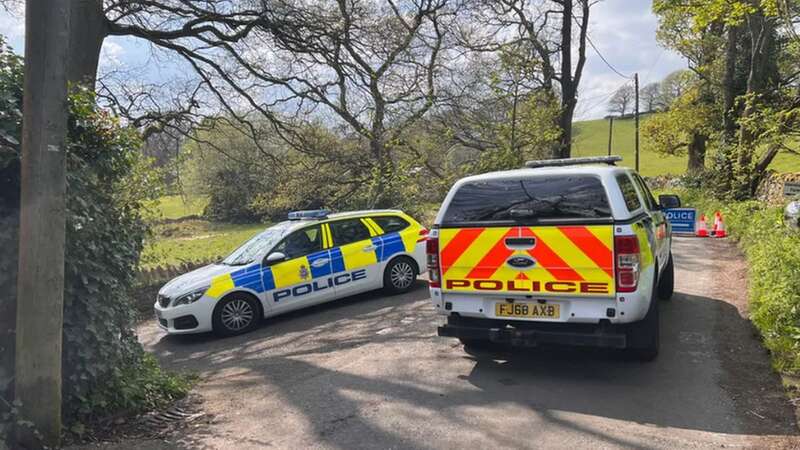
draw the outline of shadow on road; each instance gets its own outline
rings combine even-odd
[[[735,307],[724,302],[704,297],[677,294],[672,302],[661,303],[661,353],[652,363],[630,361],[623,352],[568,348],[535,349],[497,352],[498,359],[479,357],[467,380],[487,394],[500,400],[522,402],[535,409],[569,411],[652,425],[732,434],[775,435],[797,435],[798,431],[792,420],[793,413],[785,397],[778,377],[772,370],[765,352],[754,338],[752,325],[741,317]]]
[[[435,337],[435,320],[426,300],[429,294],[422,283],[407,295],[391,297],[370,293],[266,320],[264,326],[249,335],[225,339],[208,336],[175,336],[162,338],[150,347],[169,367],[200,372],[202,378],[236,392],[275,390],[280,399],[303,413],[319,443],[340,448],[363,447],[365,442],[376,442],[382,448],[408,447],[427,448],[435,446],[421,438],[376,425],[364,410],[378,407],[355,399],[353,393],[409,406],[423,423],[430,414],[455,426],[471,426],[463,411],[512,404],[558,427],[569,427],[607,444],[627,446],[635,444],[572,422],[559,413],[570,412],[656,426],[730,434],[797,436],[792,413],[777,376],[771,371],[767,355],[754,336],[752,325],[729,303],[710,298],[677,293],[671,302],[661,302],[661,354],[652,364],[629,361],[618,353],[593,350],[550,348],[498,353],[496,358],[479,358],[470,364],[471,370],[463,371],[465,354],[450,340]],[[333,370],[316,363],[313,358],[375,343],[394,348],[418,345],[428,353],[408,357],[407,366],[429,358],[441,363],[440,384],[434,386],[423,376],[372,376]],[[487,429],[481,429],[501,446],[525,446],[523,438]],[[275,405],[266,402],[249,404],[244,413],[252,417],[269,417]],[[204,431],[184,437],[181,446],[200,448]],[[225,438],[246,445],[272,445],[256,438],[232,435]],[[701,262],[681,261],[686,270]]]

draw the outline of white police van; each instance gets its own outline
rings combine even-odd
[[[257,327],[260,318],[274,316],[298,309],[379,288],[398,293],[410,290],[425,263],[425,241],[429,231],[408,215],[398,210],[375,210],[330,214],[325,210],[290,212],[289,220],[276,224],[249,240],[222,261],[198,269],[171,280],[160,290],[154,308],[159,325],[170,334],[186,334],[212,331],[221,335],[233,335],[247,332]]]

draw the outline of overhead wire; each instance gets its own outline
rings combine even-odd
[[[599,50],[595,45],[587,33],[586,38],[592,48],[595,52],[608,67],[619,76],[625,79],[632,79],[632,76],[625,75],[622,73],[611,64]]]

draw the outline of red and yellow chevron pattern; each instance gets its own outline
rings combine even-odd
[[[592,226],[556,226],[441,229],[439,234],[441,269],[444,290],[477,291],[483,290],[548,292],[555,294],[585,295],[614,294],[613,227],[608,225]],[[534,265],[526,268],[513,267],[506,262],[514,256],[526,256],[534,259]],[[521,249],[506,244],[506,238],[533,238],[533,247]]]

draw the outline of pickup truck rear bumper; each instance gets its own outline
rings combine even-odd
[[[438,328],[438,336],[458,338],[465,340],[481,340],[501,344],[524,347],[533,347],[543,344],[558,344],[622,349],[627,347],[627,334],[612,330],[608,330],[598,327],[593,331],[547,330],[524,329],[446,324]]]

